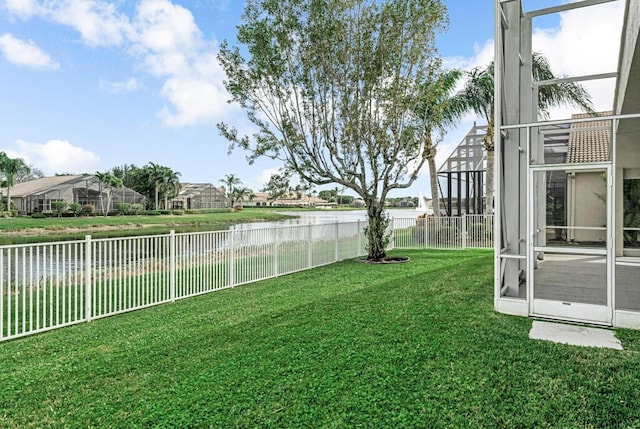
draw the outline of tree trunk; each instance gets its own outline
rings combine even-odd
[[[494,184],[494,161],[495,163],[494,154],[494,126],[493,121],[489,121],[487,127],[487,131],[484,139],[487,161],[486,176],[485,180],[486,184],[485,203],[485,214],[493,214]]]
[[[159,196],[158,185],[156,185],[155,188],[155,210],[158,210],[158,202]]]
[[[440,204],[438,184],[437,177],[437,172],[435,162],[435,149],[432,157],[431,154],[427,159],[430,179],[430,183],[432,202],[433,212],[435,216],[440,216]]]
[[[374,200],[367,202],[368,226],[366,231],[368,243],[368,260],[377,261],[384,259],[386,256],[386,252],[385,248],[386,244],[386,239],[385,239],[388,222],[387,218],[383,215],[382,205]]]
[[[7,202],[6,211],[11,212],[11,187],[7,182]]]
[[[493,214],[494,184],[494,150],[488,150],[486,155],[487,157],[486,182],[485,209],[485,214]]]

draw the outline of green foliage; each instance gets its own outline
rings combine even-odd
[[[219,132],[230,141],[230,148],[239,147],[249,151],[249,162],[263,156],[283,160],[285,168],[297,174],[305,183],[317,185],[337,184],[354,192],[367,202],[371,227],[371,253],[383,248],[380,232],[377,205],[383,206],[390,190],[410,187],[425,163],[426,132],[423,119],[416,114],[416,104],[432,102],[419,94],[423,84],[439,75],[441,62],[435,47],[435,34],[446,26],[446,8],[441,0],[394,0],[375,2],[292,0],[270,1],[249,0],[246,5],[243,21],[238,28],[239,46],[231,47],[227,41],[222,43],[218,58],[227,76],[225,84],[234,101],[241,106],[258,131],[252,137],[240,135],[235,127],[225,123],[218,124]]]
[[[83,206],[79,203],[75,203],[75,202],[69,204],[69,210],[74,216],[75,217],[81,214],[82,214]]]
[[[136,215],[140,214],[144,209],[144,205],[139,203],[133,203],[132,205],[131,203],[130,212],[131,214]]]
[[[62,215],[66,210],[68,206],[67,202],[62,200],[58,200],[56,201],[52,201],[51,204],[52,211],[58,216],[56,217],[61,217]]]
[[[31,214],[31,218],[36,219],[45,219],[47,216],[43,213],[39,212],[35,212]]]
[[[168,215],[172,214],[172,211],[170,210],[166,210],[162,209],[164,210],[158,210],[159,214],[164,215]]]
[[[175,209],[170,212],[174,215],[180,215],[180,216],[185,214],[185,211],[183,210]]]
[[[86,204],[84,205],[83,205],[81,210],[81,214],[85,216],[92,216],[95,212],[95,206],[91,204]]]
[[[145,214],[149,216],[158,216],[162,214],[159,210],[147,210]]]
[[[261,190],[263,192],[267,192],[269,195],[268,200],[272,202],[288,194],[292,189],[290,184],[292,175],[290,171],[286,169],[279,169],[278,173],[274,173],[270,176],[269,180]]]
[[[125,203],[121,202],[116,204],[116,211],[117,211],[119,215],[127,215],[132,214],[132,205],[129,203]]]
[[[179,179],[180,173],[173,170],[169,167],[150,162],[142,167],[131,164],[113,168],[109,171],[112,175],[121,179],[124,186],[136,191],[144,196],[148,208],[159,209],[159,200],[163,199],[166,201],[176,195],[179,189]]]

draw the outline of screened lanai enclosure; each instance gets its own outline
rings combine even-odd
[[[622,327],[640,328],[640,137],[640,0],[617,0],[624,10],[619,23],[610,23],[621,29],[618,65],[616,69],[595,73],[590,71],[553,80],[533,82],[531,69],[532,33],[537,18],[555,14],[564,14],[584,8],[608,7],[615,1],[589,0],[565,3],[539,10],[524,10],[520,0],[495,0],[496,46],[495,69],[496,180],[495,211],[495,308],[503,313]],[[542,120],[537,108],[539,95],[543,87],[574,82],[583,84],[594,82],[609,82],[612,89],[610,110],[593,114],[580,114],[557,120]],[[595,57],[599,55],[588,47],[584,51]],[[581,34],[575,34],[576,41],[581,39]],[[582,31],[592,31],[587,25]]]
[[[442,197],[439,212],[447,216],[460,216],[464,214],[483,214],[485,190],[484,186],[486,170],[486,156],[484,148],[484,139],[486,132],[486,125],[478,127],[475,123],[471,129],[452,153],[438,170],[440,193]]]
[[[57,201],[64,201],[68,203],[76,203],[93,206],[97,212],[101,212],[105,209],[113,212],[118,203],[144,204],[144,196],[134,190],[124,187],[111,189],[93,175],[71,175],[69,176],[59,176],[45,177],[17,184],[11,188],[11,199],[14,206],[21,213],[52,212],[52,202]],[[8,192],[3,188],[2,192],[5,197]]]
[[[205,183],[181,183],[179,192],[174,198],[171,203],[173,209],[203,209],[224,208],[229,206],[229,200],[225,195],[224,188],[218,188],[211,184]]]

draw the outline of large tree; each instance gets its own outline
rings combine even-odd
[[[421,85],[439,73],[440,63],[435,47],[435,32],[446,25],[446,9],[440,0],[397,0],[377,1],[339,0],[248,0],[238,34],[239,47],[232,47],[225,41],[220,48],[219,59],[227,75],[226,87],[235,102],[241,106],[258,130],[252,137],[239,135],[235,128],[227,124],[219,124],[220,131],[232,144],[250,151],[249,161],[264,155],[281,161],[304,180],[317,185],[336,184],[352,190],[365,201],[368,215],[368,259],[379,260],[385,257],[385,240],[388,221],[383,210],[388,193],[395,189],[407,188],[415,181],[426,159],[425,130],[414,110]]]
[[[10,158],[3,150],[0,154],[0,173],[4,179],[3,180],[3,184],[7,189],[7,211],[11,210],[11,188],[15,185],[16,177],[23,173],[29,173],[29,168],[21,158]]]
[[[484,141],[487,159],[485,205],[485,213],[492,213],[493,209],[494,181],[494,105],[494,65],[492,61],[488,66],[481,68],[476,68],[468,72],[466,82],[463,88],[456,96],[457,101],[463,109],[473,112],[487,121],[487,129]],[[537,105],[539,115],[543,118],[547,118],[551,108],[563,105],[569,105],[590,113],[594,113],[593,106],[590,96],[581,85],[572,81],[539,86]],[[553,72],[548,61],[542,54],[534,52],[532,56],[532,75],[534,81],[545,81],[559,78]]]

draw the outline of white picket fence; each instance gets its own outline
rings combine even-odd
[[[366,254],[365,221],[257,229],[190,233],[102,239],[93,239],[89,236],[79,241],[0,246],[0,341],[16,338],[214,291],[316,267]],[[489,238],[483,234],[492,229],[483,223],[482,240],[470,239],[468,233],[481,223],[459,218],[441,218],[421,227],[422,220],[412,219],[393,219],[393,238],[391,248],[443,248],[488,247]]]

